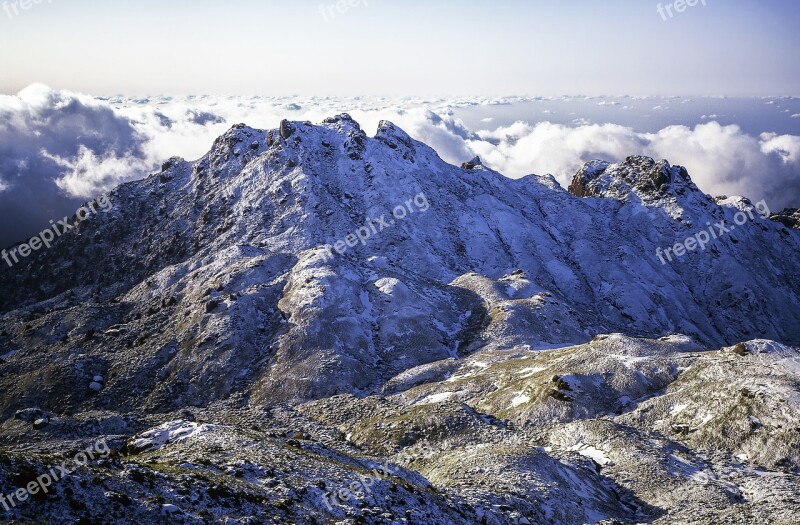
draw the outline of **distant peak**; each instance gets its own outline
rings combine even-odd
[[[329,117],[323,120],[323,124],[337,124],[341,127],[352,127],[360,131],[361,129],[360,125],[347,113],[342,113],[333,117]]]
[[[342,113],[331,117],[326,118],[323,122],[328,123],[333,123],[341,121],[346,121],[357,122],[347,113]]]
[[[224,150],[236,148],[240,143],[246,142],[251,143],[255,141],[259,143],[265,132],[262,130],[256,129],[240,123],[234,125],[222,135],[216,138],[211,151],[223,149]]]
[[[481,169],[484,167],[481,160],[479,156],[476,156],[469,161],[462,164],[462,169],[470,170]]]
[[[218,140],[229,138],[236,138],[249,137],[263,132],[263,130],[256,129],[246,125],[242,123],[232,125],[222,136],[218,137]]]
[[[416,147],[413,139],[403,130],[388,120],[380,120],[375,138],[390,148],[399,152],[402,156],[408,160],[413,159],[416,152]]]
[[[376,136],[381,135],[398,135],[407,136],[407,133],[390,121],[386,120],[381,120],[378,125]]]
[[[568,189],[570,193],[580,197],[600,196],[605,197],[621,197],[633,191],[642,198],[654,198],[669,193],[670,188],[679,189],[693,185],[687,171],[683,166],[672,166],[665,160],[657,161],[647,156],[635,155],[628,157],[622,162],[612,164],[606,161],[594,160],[587,162],[574,177]]]

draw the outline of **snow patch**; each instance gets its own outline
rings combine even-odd
[[[527,395],[522,394],[517,396],[512,399],[511,404],[512,407],[516,407],[518,406],[529,402],[531,398]]]
[[[609,465],[611,461],[602,450],[600,450],[592,446],[583,443],[579,443],[569,449],[570,451],[574,451],[583,456],[591,459],[601,466]]]
[[[426,397],[417,404],[421,405],[439,403],[444,401],[448,399],[454,395],[454,392],[443,392],[441,393],[433,394]]]
[[[674,416],[673,417],[677,415],[687,408],[689,406],[686,404],[680,404],[673,406],[670,412],[670,416]]]
[[[180,420],[165,423],[155,428],[142,433],[135,437],[133,441],[133,448],[140,450],[157,450],[169,443],[179,443],[206,433],[214,431],[217,427],[215,425],[201,424]]]

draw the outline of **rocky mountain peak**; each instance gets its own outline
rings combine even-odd
[[[687,188],[699,192],[692,182],[686,169],[681,166],[672,166],[665,160],[656,161],[648,156],[628,156],[624,161],[614,164],[600,160],[589,161],[577,172],[567,190],[574,195],[581,197],[601,197],[624,198],[631,194],[635,194],[644,201],[652,201],[668,195],[683,195]]]
[[[483,169],[483,165],[481,160],[479,156],[476,156],[469,161],[462,164],[462,169],[471,170],[479,169]]]
[[[403,130],[394,124],[383,119],[379,124],[376,134],[374,138],[394,150],[398,150],[408,159],[412,158],[416,151],[415,141]]]
[[[329,117],[323,120],[323,125],[333,125],[328,127],[348,131],[352,129],[361,131],[360,124],[356,121],[347,113],[342,113],[333,117]]]

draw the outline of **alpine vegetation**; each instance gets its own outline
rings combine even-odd
[[[63,232],[49,250],[33,250],[15,270],[0,273],[0,487],[22,487],[4,513],[12,522],[153,524],[168,523],[578,525],[588,523],[800,523],[800,458],[800,231],[795,208],[774,214],[743,196],[714,197],[699,190],[685,167],[640,155],[584,163],[565,189],[549,174],[507,179],[477,157],[455,166],[387,120],[371,136],[347,113],[317,123],[285,120],[272,130],[233,125],[198,159],[171,158],[148,177],[121,185],[107,194],[115,208]],[[69,457],[100,435],[110,452],[44,487],[55,457]],[[704,244],[678,264],[664,265],[655,254],[680,238]]]

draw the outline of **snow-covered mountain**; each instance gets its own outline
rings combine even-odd
[[[791,211],[775,216],[744,198],[702,194],[683,167],[635,156],[617,164],[592,161],[579,170],[568,192],[547,175],[511,180],[483,166],[478,158],[455,167],[387,121],[370,137],[345,113],[316,124],[286,121],[268,131],[237,125],[216,140],[210,152],[196,162],[173,158],[148,179],[121,185],[107,196],[114,208],[93,216],[0,275],[0,440],[10,452],[21,442],[40,442],[42,450],[98,435],[115,435],[120,443],[151,427],[169,426],[129,442],[111,463],[91,467],[110,492],[126,494],[140,521],[179,511],[187,522],[214,522],[224,506],[175,491],[134,486],[129,472],[143,470],[176,488],[205,462],[218,476],[204,490],[223,484],[238,498],[237,520],[259,515],[255,503],[292,522],[310,523],[355,516],[367,523],[568,523],[667,520],[730,502],[745,505],[768,488],[754,472],[759,465],[778,475],[797,471],[798,371],[800,332],[800,232],[790,227]],[[331,484],[379,459],[399,461],[404,449],[424,439],[436,446],[420,464],[410,461],[391,485],[404,494],[372,495],[366,515],[356,500],[332,507],[317,505]],[[20,460],[34,469],[43,459],[29,453],[0,464],[0,479],[11,480]],[[715,388],[753,394],[705,406]],[[41,504],[55,515],[85,516],[51,498]],[[665,497],[638,468],[644,464],[671,492]],[[232,455],[233,466],[216,457],[192,457],[216,447]],[[274,473],[276,457],[309,472]],[[84,486],[90,514],[107,505]],[[682,494],[704,485],[696,506],[687,506]],[[757,511],[777,520],[788,511],[777,505]],[[798,482],[789,476],[776,491],[789,495]],[[166,436],[153,451],[141,446],[152,435]],[[180,511],[159,509],[152,497],[174,504]],[[40,429],[32,430],[25,414],[36,414]],[[780,452],[767,456],[759,447],[768,443]],[[178,471],[153,467],[162,464],[183,465]],[[209,422],[203,433],[190,418]]]

